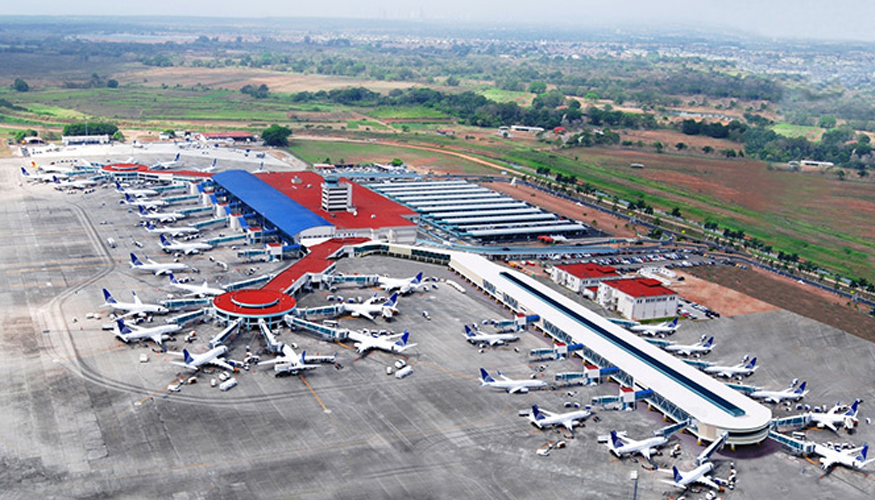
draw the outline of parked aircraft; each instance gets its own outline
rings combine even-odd
[[[159,235],[161,245],[164,251],[169,253],[176,252],[181,252],[187,255],[194,253],[198,253],[203,250],[209,250],[213,248],[210,244],[201,242],[191,243],[183,243],[175,241],[171,238],[169,239],[163,234]]]
[[[361,304],[351,304],[347,303],[343,304],[343,308],[344,312],[349,314],[354,317],[358,317],[362,316],[372,321],[375,321],[375,316],[380,315],[387,319],[392,318],[398,311],[396,307],[398,296],[397,292],[384,302],[379,302],[379,298],[376,296]]]
[[[417,345],[408,343],[410,333],[405,330],[402,334],[393,336],[374,337],[370,335],[359,332],[352,331],[348,333],[348,338],[354,341],[354,346],[359,354],[375,349],[386,351],[391,353],[400,354],[408,349]]]
[[[119,339],[126,343],[135,340],[149,339],[163,348],[163,341],[169,339],[170,334],[180,331],[183,328],[177,324],[168,324],[145,328],[132,325],[126,325],[123,318],[118,318],[116,321],[115,334]]]
[[[158,191],[151,189],[139,189],[125,188],[118,182],[115,183],[117,192],[124,194],[129,194],[134,197],[137,198],[159,195]]]
[[[714,470],[714,465],[709,460],[691,471],[685,473],[681,473],[676,466],[672,466],[673,480],[660,480],[681,490],[685,490],[691,486],[698,483],[713,489],[721,490],[722,488],[710,477],[710,473]]]
[[[148,263],[141,262],[135,254],[131,253],[130,255],[131,259],[131,269],[151,272],[157,276],[174,271],[179,271],[188,269],[188,265],[181,263],[159,263],[145,256],[144,256]]]
[[[151,222],[147,222],[145,227],[147,232],[158,234],[168,234],[174,237],[182,236],[182,235],[198,233],[199,231],[197,228],[189,226],[179,227],[172,227],[168,226],[156,227]]]
[[[834,432],[838,432],[838,426],[841,425],[847,430],[851,430],[857,425],[858,421],[857,417],[860,400],[855,400],[853,404],[842,414],[842,406],[837,403],[832,409],[825,413],[818,413],[810,412],[806,413],[810,418],[811,423],[815,425],[819,428],[829,428]]]
[[[25,179],[32,182],[42,182],[44,183],[53,182],[56,177],[54,174],[45,174],[35,173],[31,174],[23,167],[21,167],[21,172]]]
[[[267,365],[274,365],[274,371],[278,373],[289,373],[296,374],[302,371],[316,369],[320,365],[311,364],[307,364],[305,351],[299,356],[289,344],[281,344],[281,355],[273,359],[260,362],[258,366]]]
[[[707,373],[729,378],[736,377],[743,377],[751,375],[755,372],[758,367],[756,364],[757,358],[755,357],[748,362],[749,356],[746,355],[743,359],[741,363],[733,366],[725,366],[713,365],[702,369]]]
[[[152,166],[150,170],[166,170],[176,166],[178,164],[180,157],[180,153],[178,153],[173,160],[165,162],[160,162]]]
[[[798,401],[804,397],[808,392],[806,389],[807,382],[804,381],[797,387],[798,380],[794,379],[789,387],[785,390],[775,391],[760,390],[750,393],[749,396],[756,399],[762,399],[767,402],[780,403],[786,400],[791,400]]]
[[[388,292],[395,290],[402,295],[415,291],[422,286],[427,286],[422,283],[423,272],[419,272],[416,276],[410,278],[400,279],[396,279],[385,277],[380,277],[378,281],[379,287]]]
[[[176,288],[188,292],[185,296],[196,296],[200,297],[213,296],[217,296],[225,293],[225,289],[209,287],[208,283],[205,279],[201,285],[194,285],[186,283],[180,283],[171,272],[169,275],[170,284]]]
[[[56,185],[56,189],[63,189],[67,188],[78,189],[85,189],[96,185],[98,183],[96,181],[89,179],[70,180],[64,179],[60,179],[54,176],[53,181]]]
[[[821,444],[815,443],[814,448],[814,453],[821,456],[819,461],[823,470],[828,470],[837,465],[842,465],[852,469],[861,469],[872,463],[875,459],[868,459],[868,445],[864,444],[862,447],[848,450],[840,451]]]
[[[667,351],[686,356],[696,355],[697,356],[710,353],[713,347],[714,336],[707,339],[703,336],[700,341],[694,344],[686,345],[671,343],[663,348]]]
[[[163,223],[170,222],[175,222],[179,219],[186,218],[185,214],[174,212],[152,212],[147,210],[144,205],[140,204],[138,206],[140,218],[148,221],[152,221],[156,220]]]
[[[114,311],[126,311],[122,317],[130,316],[135,314],[139,315],[152,314],[166,314],[169,310],[162,306],[154,304],[144,304],[134,291],[131,292],[134,299],[133,303],[120,302],[113,298],[109,291],[104,288],[103,292],[105,299],[105,303],[100,307],[110,307]]]
[[[129,193],[124,194],[125,199],[121,202],[128,205],[136,206],[138,205],[150,210],[159,207],[167,206],[168,202],[158,199],[138,198],[132,197]]]
[[[533,405],[529,418],[531,423],[540,429],[560,425],[564,427],[569,431],[573,431],[574,425],[580,423],[591,415],[590,410],[577,410],[559,414],[540,409],[537,405]]]
[[[167,354],[183,357],[184,362],[170,362],[173,364],[181,366],[187,369],[196,371],[206,365],[213,365],[227,370],[236,371],[235,365],[238,364],[233,361],[229,361],[224,358],[228,351],[228,346],[220,345],[204,353],[192,355],[186,348],[181,352],[168,351]]]
[[[562,235],[556,234],[558,235],[550,235],[550,238],[556,243],[560,243],[567,242],[568,238]]]
[[[65,174],[73,171],[75,169],[73,167],[59,164],[55,165],[38,165],[35,161],[31,161],[31,165],[37,172],[54,173],[60,173]]]
[[[623,433],[618,433],[614,430],[612,430],[606,444],[610,452],[619,458],[637,453],[641,455],[650,462],[652,454],[656,452],[658,448],[662,447],[669,442],[670,436],[659,435],[641,440],[636,440],[629,438]]]
[[[211,165],[207,167],[200,169],[196,169],[197,171],[207,173],[213,172],[216,168],[217,164],[217,159],[214,159]]]
[[[512,379],[501,374],[500,370],[497,374],[500,380],[493,379],[485,369],[481,368],[480,371],[481,375],[480,379],[481,383],[481,387],[489,387],[494,389],[503,390],[510,394],[520,393],[521,394],[528,393],[530,389],[540,389],[548,386],[543,380],[521,379]]]
[[[489,334],[483,333],[478,330],[475,334],[468,325],[465,325],[465,336],[468,341],[473,344],[488,344],[492,346],[503,344],[513,341],[519,340],[519,336],[511,333],[505,333]]]
[[[650,336],[663,335],[670,335],[676,332],[678,328],[678,318],[674,318],[672,321],[662,323],[658,325],[635,325],[628,327],[630,331],[643,334]]]

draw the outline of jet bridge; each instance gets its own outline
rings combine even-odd
[[[691,420],[687,419],[672,425],[667,426],[653,432],[654,435],[659,436],[667,437],[691,425]]]
[[[314,316],[324,316],[335,317],[345,312],[342,302],[338,304],[311,308],[296,308],[292,314],[301,318],[306,318]]]
[[[725,445],[727,439],[729,434],[725,431],[704,450],[698,455],[695,461],[696,465],[700,466],[705,463],[710,461],[711,456]]]
[[[810,414],[806,413],[805,414],[773,419],[770,424],[770,429],[777,429],[783,427],[803,428],[808,426],[811,422],[811,418]]]
[[[759,387],[750,386],[741,384],[736,384],[727,382],[724,384],[731,388],[748,395],[752,394],[754,392],[761,390],[761,388]]]
[[[180,209],[179,213],[189,216],[200,214],[209,213],[213,211],[213,207],[209,206],[203,206],[201,207],[197,207],[181,210]]]
[[[232,283],[225,286],[224,289],[229,292],[245,288],[257,288],[261,285],[271,280],[274,277],[270,274],[244,280]]]
[[[246,234],[240,234],[238,235],[231,235],[209,239],[204,241],[204,242],[214,246],[218,244],[227,242],[243,240],[246,238]]]
[[[322,279],[326,284],[331,285],[338,283],[353,283],[363,287],[376,285],[380,279],[380,275],[324,275]]]
[[[208,344],[211,349],[223,344],[228,340],[242,322],[244,318],[239,318],[229,323],[229,325],[219,333],[210,339]]]
[[[201,196],[197,194],[191,195],[183,195],[165,198],[163,200],[169,204],[179,203],[189,201],[195,201],[200,200]]]
[[[535,315],[527,315],[519,314],[513,319],[494,322],[493,325],[500,333],[511,332],[518,332],[524,330],[526,326],[539,320],[541,316]]]
[[[226,226],[228,222],[228,217],[220,217],[218,218],[211,219],[190,224],[190,226],[198,229],[202,229],[209,226],[221,224]]]
[[[348,335],[348,330],[328,326],[311,322],[295,316],[291,314],[284,315],[284,322],[289,326],[293,328],[298,327],[307,330],[328,341],[345,341]]]
[[[176,190],[183,190],[187,189],[187,186],[183,184],[173,184],[171,185],[163,186],[159,186],[150,188],[159,193],[163,193]]]
[[[768,436],[771,439],[781,444],[792,451],[794,454],[809,455],[813,453],[815,448],[815,443],[807,440],[799,440],[773,430],[770,430]]]
[[[199,320],[207,315],[208,309],[204,308],[198,310],[183,314],[164,320],[169,324],[175,323],[181,326],[185,326],[195,322]]]
[[[267,325],[263,318],[258,319],[258,326],[263,337],[268,351],[274,355],[283,353],[282,352],[283,343],[278,341],[275,335]]]
[[[183,298],[181,299],[172,299],[160,301],[160,304],[170,310],[180,310],[195,307],[207,307],[211,304],[212,300],[211,298]]]
[[[604,368],[600,368],[594,365],[586,365],[583,372],[562,372],[554,375],[554,381],[562,385],[584,384],[589,385],[596,385],[602,378],[607,377],[615,373],[619,372],[619,368],[613,366]]]
[[[559,343],[556,347],[550,348],[532,349],[529,353],[529,357],[531,361],[559,360],[567,357],[568,353],[583,349],[583,344],[577,344],[567,345]]]

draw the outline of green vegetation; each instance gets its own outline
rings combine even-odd
[[[354,130],[360,127],[373,130],[388,130],[387,126],[379,122],[374,121],[365,119],[354,121],[347,121],[347,129]]]
[[[109,135],[111,136],[118,132],[118,127],[114,124],[102,122],[85,122],[83,123],[77,123],[66,125],[63,130],[62,135],[69,136],[102,135]]]
[[[818,140],[823,130],[822,128],[814,126],[798,125],[782,122],[783,123],[778,123],[770,127],[774,132],[782,136],[790,138],[803,137],[810,140]]]
[[[289,147],[288,137],[293,133],[290,129],[286,127],[273,124],[264,130],[261,135],[265,145],[279,147]]]

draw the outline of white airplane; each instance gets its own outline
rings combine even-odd
[[[44,183],[53,182],[56,177],[54,174],[45,174],[35,173],[31,174],[23,167],[21,167],[21,172],[25,179],[32,182],[42,182]]]
[[[791,400],[798,401],[804,397],[808,392],[806,389],[807,382],[804,381],[797,387],[798,380],[794,379],[788,389],[777,391],[758,390],[749,394],[750,397],[756,399],[762,399],[767,402],[771,402],[778,404],[786,400]]]
[[[126,311],[122,317],[133,315],[160,314],[166,314],[169,310],[162,306],[154,304],[144,304],[137,295],[135,291],[131,291],[135,302],[131,303],[119,302],[113,298],[109,291],[104,288],[103,292],[105,299],[105,303],[100,307],[109,307],[114,311]]]
[[[713,489],[719,490],[723,489],[712,480],[709,474],[713,470],[714,466],[712,462],[708,461],[691,471],[685,473],[681,473],[676,466],[672,466],[673,480],[660,480],[681,490],[685,490],[689,487],[697,483]]]
[[[678,318],[674,318],[672,321],[663,323],[658,325],[634,325],[627,328],[632,332],[644,334],[649,336],[664,335],[670,335],[676,332],[678,328]]]
[[[558,243],[567,242],[568,238],[562,235],[550,235],[550,237],[554,242]]]
[[[625,436],[625,435],[612,430],[606,444],[610,452],[619,458],[637,453],[641,455],[647,460],[651,461],[651,455],[657,451],[657,449],[665,445],[670,441],[669,436],[659,435],[641,440],[634,440]]]
[[[95,180],[87,179],[72,180],[60,179],[54,176],[53,181],[56,185],[56,189],[63,189],[67,188],[78,189],[85,189],[93,186],[97,184]]]
[[[278,356],[274,359],[260,362],[258,366],[267,365],[274,365],[274,371],[278,373],[289,373],[296,374],[302,371],[316,369],[320,365],[311,364],[307,364],[306,359],[306,351],[302,351],[301,356],[298,356],[292,347],[287,344],[282,344],[281,349],[282,355]]]
[[[837,433],[839,424],[847,430],[851,430],[857,425],[858,421],[857,417],[860,400],[855,400],[851,407],[847,409],[848,410],[841,414],[842,406],[837,403],[829,412],[821,413],[808,412],[807,414],[810,418],[811,423],[815,425],[819,428],[828,428]]]
[[[574,425],[578,424],[590,416],[591,412],[587,410],[577,410],[559,414],[540,409],[537,405],[533,405],[532,410],[529,416],[529,420],[532,424],[540,429],[560,425],[573,432]]]
[[[666,351],[681,355],[688,356],[694,355],[698,356],[710,353],[714,345],[714,338],[713,336],[707,339],[703,336],[700,341],[694,344],[686,345],[671,343],[663,347]]]
[[[213,172],[216,169],[217,165],[217,159],[214,159],[212,164],[210,166],[200,169],[196,169],[197,171],[207,173]]]
[[[372,321],[375,321],[375,316],[380,315],[387,319],[392,318],[398,311],[396,307],[398,296],[397,292],[384,302],[378,302],[379,298],[375,296],[361,304],[343,304],[343,308],[344,312],[349,314],[354,317],[358,317],[362,316]]]
[[[39,172],[56,173],[68,173],[73,171],[75,169],[73,167],[69,167],[65,165],[39,165],[34,161],[32,161],[31,164],[34,169]]]
[[[197,371],[203,366],[208,365],[213,365],[231,371],[236,371],[236,362],[227,360],[223,357],[228,351],[227,346],[220,345],[204,353],[193,355],[189,353],[185,348],[182,353],[172,351],[168,351],[167,354],[183,357],[184,362],[170,362],[173,364],[181,366],[187,369]]]
[[[168,234],[174,237],[182,236],[182,235],[199,233],[199,229],[190,226],[180,227],[172,227],[166,226],[158,227],[154,226],[151,222],[147,222],[145,226],[147,232],[157,234]]]
[[[125,199],[120,202],[129,205],[138,206],[142,206],[147,209],[151,210],[160,207],[167,206],[168,202],[158,199],[136,198],[127,193],[124,194]]]
[[[185,296],[196,296],[200,297],[213,296],[217,296],[225,293],[225,289],[209,287],[208,283],[205,279],[201,285],[195,285],[184,283],[180,283],[175,277],[171,271],[169,275],[170,284],[176,288],[188,292]]]
[[[859,448],[842,451],[836,450],[827,446],[815,443],[814,448],[814,453],[821,456],[819,461],[823,470],[828,470],[832,468],[836,465],[843,465],[852,469],[861,469],[872,463],[875,459],[867,459],[868,449],[868,445],[866,444]]]
[[[489,387],[494,389],[503,390],[510,394],[518,393],[523,394],[528,393],[530,389],[540,389],[548,386],[544,381],[528,379],[512,379],[501,374],[501,371],[497,372],[498,377],[502,380],[495,380],[485,369],[481,368],[480,371],[481,375],[480,379],[481,383],[481,387]]]
[[[722,366],[714,365],[704,368],[703,371],[707,373],[728,378],[737,377],[743,377],[752,375],[758,368],[756,365],[757,358],[755,357],[748,362],[749,356],[746,355],[743,359],[741,363],[733,366]]]
[[[198,253],[203,250],[209,250],[213,248],[210,244],[198,242],[196,243],[184,243],[178,242],[172,239],[168,239],[164,234],[159,235],[161,245],[164,251],[169,253],[176,252],[181,252],[187,255],[194,253]]]
[[[402,295],[415,291],[422,286],[428,286],[422,284],[423,273],[419,272],[416,276],[410,278],[400,279],[396,279],[385,277],[379,277],[378,282],[380,288],[388,292],[395,290]]]
[[[374,337],[370,335],[359,332],[352,331],[348,333],[348,338],[354,341],[354,346],[358,354],[362,354],[373,349],[377,349],[392,353],[399,354],[417,345],[408,343],[410,333],[405,330],[402,334],[393,336]]]
[[[152,166],[150,170],[166,170],[176,166],[178,164],[180,157],[180,153],[178,153],[173,160],[165,162],[160,162]]]
[[[157,276],[174,271],[181,271],[189,268],[187,265],[182,263],[159,263],[149,258],[144,256],[148,263],[142,263],[135,254],[131,253],[130,255],[131,259],[131,269],[143,271],[151,272]]]
[[[173,212],[151,212],[146,209],[144,205],[138,204],[139,213],[138,214],[140,218],[149,221],[156,220],[163,223],[170,222],[175,222],[179,219],[186,218],[185,214]]]
[[[115,183],[117,192],[124,194],[129,194],[134,197],[137,198],[152,196],[156,196],[159,194],[158,191],[151,189],[135,189],[127,188],[123,187],[120,183],[117,182]]]
[[[483,343],[492,346],[504,344],[508,342],[519,340],[519,336],[511,333],[485,334],[478,330],[475,334],[468,325],[465,325],[465,336],[468,341],[473,344],[478,344]]]
[[[126,343],[135,340],[149,339],[163,348],[163,341],[169,339],[170,334],[180,331],[182,329],[181,325],[173,324],[160,325],[155,327],[144,328],[133,325],[126,325],[123,318],[116,319],[115,335],[121,340]]]

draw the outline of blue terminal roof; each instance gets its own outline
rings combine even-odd
[[[250,207],[278,229],[290,238],[294,238],[301,232],[314,227],[334,225],[247,171],[239,170],[230,170],[213,175],[212,180],[246,205]]]

